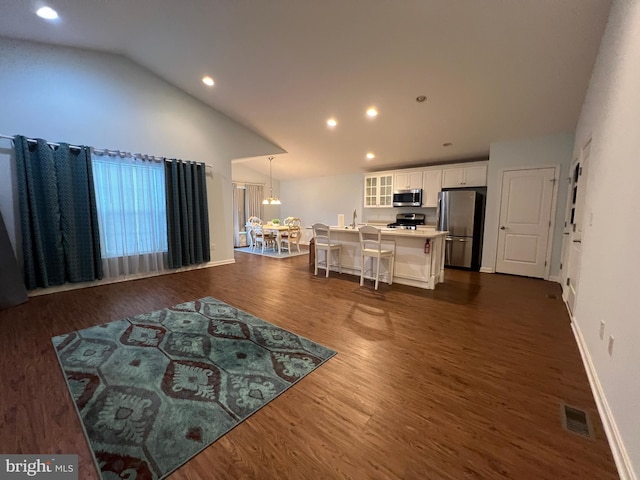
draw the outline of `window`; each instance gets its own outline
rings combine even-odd
[[[101,251],[103,259],[135,256],[167,252],[167,236],[164,163],[127,157],[123,158],[117,157],[94,155],[92,161],[96,199],[100,231]]]

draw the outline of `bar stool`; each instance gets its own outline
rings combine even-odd
[[[329,226],[321,223],[317,223],[312,226],[313,232],[315,255],[314,268],[315,266],[314,274],[318,275],[318,267],[320,263],[319,258],[319,251],[325,251],[325,263],[324,263],[327,279],[329,276],[329,270],[331,265],[338,267],[340,273],[342,273],[341,262],[341,245],[338,243],[332,243],[330,235],[331,234]],[[338,251],[338,264],[333,264],[330,263],[333,251]]]
[[[375,290],[378,289],[380,266],[380,262],[381,258],[386,258],[388,262],[388,282],[391,286],[393,279],[393,272],[395,252],[395,241],[393,241],[393,249],[382,249],[381,231],[373,226],[364,226],[359,228],[359,233],[361,249],[361,267],[360,286],[363,286],[365,278],[375,280]],[[371,257],[371,277],[365,277],[365,261],[366,257]],[[373,259],[376,258],[377,262],[375,276],[373,276]]]

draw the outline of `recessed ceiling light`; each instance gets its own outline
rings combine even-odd
[[[416,96],[416,101],[421,103],[425,101],[426,101],[427,97],[422,95],[417,97]]]
[[[58,18],[58,15],[56,11],[49,7],[44,6],[37,10],[36,14],[40,17],[44,19],[50,20],[54,20]]]
[[[373,153],[370,152],[366,154],[366,158],[370,160],[376,157],[375,156]]]
[[[443,147],[449,147],[453,145],[451,142],[445,142],[447,143],[443,143]]]
[[[372,118],[377,116],[378,114],[378,113],[375,107],[370,107],[366,112],[367,116],[368,116]]]
[[[336,126],[337,125],[337,121],[333,118],[331,118],[326,121],[327,125],[332,128]]]
[[[202,79],[202,81],[205,85],[209,86],[213,86],[215,82],[214,81],[212,77],[208,76],[204,76]]]

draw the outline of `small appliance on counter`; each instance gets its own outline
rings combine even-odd
[[[387,224],[387,228],[394,228],[412,230],[416,230],[420,226],[425,225],[425,214],[415,213],[401,213],[396,215],[396,222]]]
[[[484,217],[484,194],[474,189],[452,189],[440,192],[438,196],[438,202],[437,215],[438,219],[437,230],[442,231],[448,231],[445,241],[445,266],[466,268],[467,269],[478,270],[480,266]]]

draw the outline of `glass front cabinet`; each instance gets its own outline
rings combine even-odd
[[[369,208],[392,207],[393,197],[393,173],[387,174],[370,174],[365,176],[364,181],[364,204],[365,208]]]

